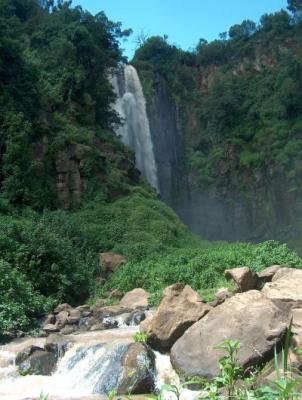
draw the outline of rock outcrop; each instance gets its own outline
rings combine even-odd
[[[148,335],[149,341],[152,346],[161,350],[169,350],[176,340],[181,337],[188,328],[207,314],[210,310],[210,306],[202,302],[200,297],[190,286],[181,284],[175,284],[165,289],[163,299],[154,315],[148,318],[140,324],[140,330]]]
[[[241,345],[238,355],[238,361],[244,369],[267,361],[272,357],[274,346],[280,343],[285,332],[289,321],[289,308],[280,309],[269,299],[264,296],[260,291],[253,291],[237,294],[221,305],[213,309],[202,319],[189,328],[179,340],[173,346],[171,352],[171,361],[177,371],[187,376],[200,376],[210,378],[217,376],[219,372],[218,362],[222,352],[216,347],[228,339],[238,341]]]

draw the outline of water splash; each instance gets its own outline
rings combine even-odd
[[[146,101],[143,92],[142,86],[136,70],[132,65],[125,65],[123,68],[123,75],[121,80],[118,75],[111,77],[112,85],[117,95],[117,99],[114,108],[124,122],[115,132],[120,136],[123,143],[133,149],[135,153],[136,165],[142,174],[155,189],[159,192],[159,186],[158,177],[151,134],[150,129],[149,122],[146,110]]]

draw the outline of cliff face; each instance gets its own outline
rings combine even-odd
[[[170,204],[192,231],[212,240],[247,240],[258,241],[269,238],[285,240],[296,234],[295,226],[302,219],[302,198],[300,158],[302,146],[302,132],[300,91],[302,87],[301,70],[302,48],[289,29],[296,29],[295,35],[301,35],[301,26],[284,30],[282,37],[273,37],[270,43],[264,33],[260,32],[257,38],[244,41],[244,53],[239,56],[241,43],[219,44],[229,49],[223,61],[199,64],[192,55],[185,54],[155,38],[136,57],[136,65],[146,90],[148,111],[160,181],[161,195],[164,201]],[[152,58],[152,48],[167,46],[167,54],[174,51],[172,60]],[[190,58],[190,66],[185,57]]]

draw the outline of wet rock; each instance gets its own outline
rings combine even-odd
[[[131,291],[127,292],[121,300],[120,302],[120,306],[132,309],[141,308],[145,309],[148,308],[148,302],[150,295],[151,294],[141,288],[136,288]]]
[[[123,372],[121,380],[118,387],[118,393],[123,394],[128,393],[130,389],[132,394],[142,394],[151,392],[153,387],[154,365],[154,356],[148,347],[141,343],[131,343],[128,348],[122,359],[122,364]]]
[[[116,305],[116,306],[96,307],[93,312],[94,317],[101,319],[105,317],[113,317],[121,315],[125,313],[130,313],[132,310],[132,308],[126,307],[120,305]]]
[[[53,314],[48,314],[44,320],[42,324],[44,326],[48,325],[49,324],[54,324],[55,322],[55,315]]]
[[[50,375],[54,370],[56,366],[57,361],[57,357],[54,353],[46,351],[42,349],[35,348],[28,357],[25,358],[22,362],[18,364],[20,374],[43,375]]]
[[[125,324],[129,326],[136,326],[146,319],[146,315],[144,311],[140,310],[136,310],[129,314],[125,321]]]
[[[271,266],[266,268],[257,274],[260,282],[263,283],[271,282],[274,276],[281,267],[282,269],[282,266],[280,265],[273,265]]]
[[[258,278],[255,272],[251,271],[248,267],[238,267],[240,268],[236,268],[225,270],[224,274],[227,279],[232,279],[235,283],[237,287],[239,292],[244,292],[255,289],[257,288],[258,280]]]
[[[102,324],[104,323],[97,323],[93,325],[89,328],[89,331],[100,331],[106,329],[104,325]]]
[[[58,358],[62,357],[68,349],[71,344],[71,340],[67,339],[63,336],[59,334],[52,334],[47,337],[44,348],[46,351],[54,353],[57,357]]]
[[[105,252],[100,254],[99,260],[100,264],[104,269],[107,274],[109,274],[115,272],[119,267],[127,262],[126,258],[124,256],[117,254],[109,252]]]
[[[107,317],[103,318],[103,319],[102,323],[105,329],[113,329],[118,327],[118,321],[112,317]]]
[[[273,278],[272,282],[265,284],[262,290],[263,294],[270,299],[293,303],[298,302],[302,302],[302,270],[296,269],[282,268],[277,271]]]
[[[189,328],[179,340],[173,346],[171,352],[171,361],[176,370],[186,376],[200,376],[208,378],[215,378],[219,373],[218,362],[223,353],[216,348],[227,339],[236,340],[241,344],[238,354],[238,362],[244,369],[269,360],[273,355],[274,346],[280,344],[289,323],[289,307],[280,308],[258,291],[254,290],[243,293],[237,294],[221,305],[213,309],[202,319]]]
[[[148,335],[150,343],[153,346],[161,350],[169,350],[178,338],[179,339],[190,326],[203,317],[210,311],[211,307],[203,302],[197,292],[194,291],[190,286],[181,284],[175,284],[165,289],[163,299],[154,315],[144,321],[140,325],[140,330]]]
[[[82,305],[75,308],[75,310],[79,311],[82,315],[83,312],[92,312],[91,307],[89,305],[85,304],[86,305]]]

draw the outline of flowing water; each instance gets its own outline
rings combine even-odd
[[[124,144],[128,145],[135,153],[136,166],[140,170],[142,174],[155,189],[159,192],[159,187],[157,171],[150,128],[146,108],[146,101],[143,92],[142,86],[136,70],[132,65],[124,65],[122,71],[122,75],[118,74],[111,78],[112,84],[117,95],[117,99],[114,108],[122,119],[124,123],[115,131],[121,138]]]
[[[20,376],[15,363],[16,355],[28,347],[33,345],[43,348],[46,342],[46,338],[32,338],[20,339],[0,347],[0,400],[17,400],[38,399],[41,393],[49,395],[49,400],[85,400],[102,399],[99,393],[105,393],[118,384],[122,374],[121,359],[128,345],[133,342],[133,336],[138,327],[128,327],[103,331],[82,333],[81,334],[64,336],[71,344],[67,351],[58,361],[55,372],[50,376],[32,375]],[[155,352],[155,370],[154,379],[155,391],[159,392],[162,386],[166,384],[173,385],[180,388],[179,378],[173,369],[171,365],[169,356]],[[181,400],[191,400],[199,398],[197,393],[181,389]],[[176,400],[175,394],[166,392],[164,400]],[[139,400],[149,398],[142,396],[132,396],[133,400]]]

